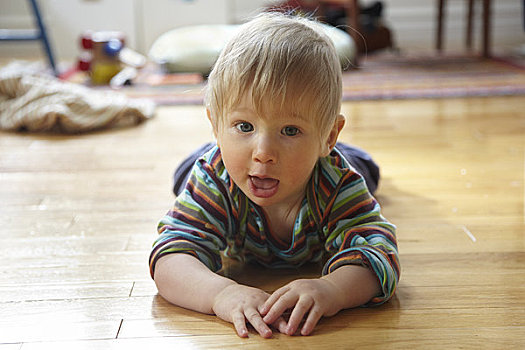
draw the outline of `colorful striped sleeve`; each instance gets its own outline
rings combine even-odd
[[[325,215],[327,224],[323,227],[325,239],[325,249],[334,254],[324,266],[323,274],[328,274],[341,266],[350,264],[364,266],[370,268],[377,276],[382,289],[382,294],[372,299],[368,305],[378,305],[384,303],[392,297],[396,289],[400,274],[400,269],[395,232],[396,228],[381,215],[379,204],[369,192],[362,177],[350,169],[344,169],[337,187],[339,190],[329,210]]]
[[[220,251],[226,248],[226,233],[232,225],[231,218],[229,211],[230,205],[226,187],[221,182],[210,164],[201,159],[194,166],[189,180],[184,191],[177,197],[173,209],[161,219],[158,225],[159,237],[155,240],[149,260],[151,277],[153,277],[156,262],[163,256],[174,253],[184,253],[192,255],[197,258],[213,271],[218,271],[221,267]]]

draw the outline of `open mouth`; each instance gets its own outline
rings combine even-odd
[[[277,192],[279,184],[279,180],[271,178],[265,178],[254,176],[249,176],[250,180],[250,189],[253,194],[258,197],[263,198],[268,198],[272,196]]]

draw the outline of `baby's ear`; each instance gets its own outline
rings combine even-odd
[[[212,116],[211,112],[207,107],[206,110],[207,117],[212,127],[213,133],[216,140],[217,138],[217,131],[216,124]]]
[[[334,147],[335,147],[338,137],[339,134],[343,128],[345,124],[345,117],[341,114],[339,114],[336,118],[335,122],[331,129],[325,144],[325,148],[323,153],[322,156],[328,156]]]

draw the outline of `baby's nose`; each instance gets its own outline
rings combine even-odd
[[[277,160],[277,148],[274,142],[270,138],[266,137],[261,137],[256,143],[253,153],[253,159],[258,162],[265,163],[275,163]]]

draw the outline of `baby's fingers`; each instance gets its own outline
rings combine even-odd
[[[288,291],[288,288],[282,287],[271,294],[266,301],[259,310],[261,314],[262,315],[266,315],[270,310],[273,306],[281,297],[284,294]]]
[[[272,327],[273,327],[279,331],[279,332],[284,334],[286,333],[288,329],[287,327],[287,323],[284,319],[283,317],[279,317],[276,321],[272,323]]]
[[[266,338],[270,338],[272,335],[272,331],[264,321],[258,311],[254,309],[249,309],[251,310],[246,310],[245,313],[246,318],[255,329],[262,337]]]
[[[317,324],[323,315],[321,311],[316,307],[314,305],[310,311],[306,320],[301,330],[301,334],[304,335],[309,335]]]
[[[288,323],[288,329],[286,333],[289,335],[293,335],[296,331],[304,316],[314,305],[313,299],[309,298],[301,298],[297,303],[294,308],[290,316]]]
[[[291,309],[296,303],[298,299],[298,296],[292,295],[288,293],[279,298],[271,307],[265,316],[263,320],[268,324],[272,324],[289,309]]]
[[[232,316],[232,322],[234,326],[239,337],[244,338],[248,337],[248,332],[245,321],[246,321],[244,315],[240,312],[235,312]]]

